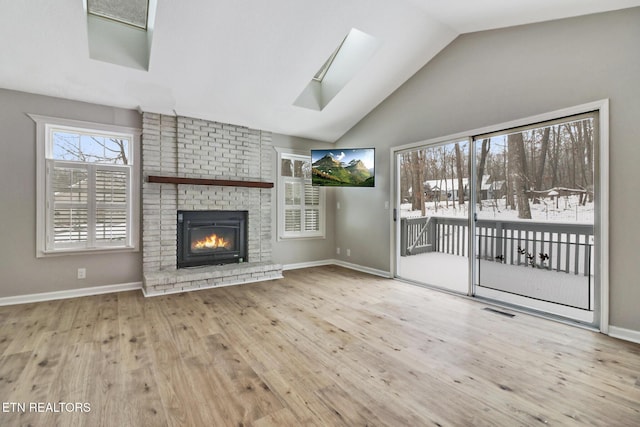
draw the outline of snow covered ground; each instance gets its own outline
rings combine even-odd
[[[578,202],[578,196],[561,196],[557,200],[548,198],[540,200],[539,204],[530,203],[533,221],[565,222],[594,224],[594,202],[587,203],[581,207]],[[482,200],[482,210],[477,211],[479,219],[519,220],[517,210],[506,209],[506,199],[498,199],[496,200]],[[436,202],[425,202],[426,216],[455,217],[468,217],[469,202],[459,207],[457,202],[449,201],[448,206],[446,202],[440,200],[436,207]],[[418,210],[412,211],[410,203],[403,203],[400,207],[401,217],[420,217],[422,213]]]

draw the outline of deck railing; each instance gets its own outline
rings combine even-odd
[[[477,255],[480,259],[490,260],[513,265],[522,265],[586,276],[592,273],[591,261],[593,256],[593,226],[586,224],[556,223],[525,221],[512,221],[480,219],[475,222],[476,229]],[[401,218],[401,256],[408,256],[426,252],[438,252],[462,256],[469,256],[468,233],[468,220],[464,218],[442,217]]]

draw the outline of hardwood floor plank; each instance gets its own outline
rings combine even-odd
[[[94,331],[99,320],[99,304],[100,300],[97,295],[96,297],[84,297],[73,300],[77,308],[76,314],[71,325],[67,339],[67,345],[74,345],[78,343],[91,343],[94,339]]]
[[[146,323],[149,321],[145,314],[139,297],[136,293],[130,292],[126,292],[119,295],[118,302],[118,337],[121,351],[120,360],[123,370],[129,372],[151,367],[150,352]]]
[[[178,351],[170,341],[153,342],[153,357],[154,375],[159,391],[163,407],[168,421],[168,425],[172,426],[195,425],[205,425],[206,419],[201,416],[198,401],[192,397],[193,390]]]
[[[203,418],[197,403],[191,396],[193,391],[188,379],[179,350],[176,345],[171,326],[166,321],[166,313],[162,309],[151,311],[148,316],[150,323],[149,328],[151,356],[153,371],[169,426],[194,425],[204,425],[207,418]],[[158,307],[164,308],[163,297],[158,298]]]
[[[293,415],[289,409],[284,408],[259,419],[254,424],[255,427],[273,427],[290,426],[301,425],[300,421]]]
[[[370,409],[361,402],[353,398],[353,396],[342,389],[338,385],[334,385],[317,390],[316,394],[325,405],[336,414],[340,421],[339,425],[362,426],[377,426],[384,425],[373,413]]]
[[[21,398],[25,401],[30,401],[45,404],[53,404],[57,402],[89,402],[91,409],[90,413],[79,413],[63,414],[56,412],[48,411],[29,414],[34,420],[34,425],[99,425],[100,421],[96,413],[96,408],[104,403],[96,398],[94,382],[101,374],[98,369],[100,344],[90,342],[64,346],[61,362],[58,366],[55,377],[50,384],[47,394],[47,398],[41,401],[37,400],[30,394]]]
[[[212,367],[226,379],[226,392],[238,398],[250,423],[282,408],[281,403],[268,386],[246,362],[242,356],[234,350],[232,344],[221,335],[213,335],[206,338],[209,355],[212,361]]]
[[[17,382],[25,369],[28,362],[32,357],[32,352],[27,351],[22,353],[13,353],[0,359],[0,384],[1,390],[6,391],[1,395],[10,395],[10,392],[15,390],[21,385]]]
[[[195,357],[191,357],[185,360],[185,369],[189,378],[189,383],[198,390],[197,396],[192,397],[198,401],[198,406],[204,410],[210,425],[223,426],[236,426],[242,424],[250,425],[246,412],[236,397],[231,391],[229,385],[222,376],[215,368],[212,363],[205,355]]]
[[[114,399],[114,402],[120,406],[122,426],[140,426],[159,427],[167,425],[167,420],[161,402],[160,391],[156,383],[155,379],[151,366],[145,367],[125,372],[122,390],[123,395]],[[108,417],[108,413],[104,414]]]
[[[270,371],[263,374],[263,378],[270,388],[276,393],[299,422],[292,425],[318,426],[339,425],[340,420],[336,414],[320,401],[315,393],[319,386],[312,380],[316,375],[310,376],[304,375],[311,370],[294,368],[281,371]]]

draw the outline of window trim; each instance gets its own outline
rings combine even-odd
[[[276,179],[277,185],[276,191],[277,199],[277,212],[276,216],[277,232],[277,241],[285,241],[309,239],[326,239],[326,194],[324,186],[319,188],[320,231],[314,232],[309,232],[301,231],[294,235],[286,235],[284,228],[284,213],[285,209],[284,202],[285,193],[284,188],[284,183],[287,177],[282,177],[282,159],[295,157],[307,159],[311,161],[310,153],[302,151],[285,149],[274,147],[277,153]],[[304,199],[304,193],[301,198]]]
[[[27,114],[36,124],[36,258],[74,254],[128,252],[138,252],[140,247],[140,161],[138,157],[141,130],[136,128],[98,123],[32,114]],[[127,136],[131,142],[129,157],[130,171],[129,181],[130,185],[130,191],[127,209],[129,220],[128,226],[130,231],[128,240],[124,245],[112,246],[99,246],[88,248],[62,248],[54,249],[48,248],[47,241],[48,237],[47,232],[50,222],[47,207],[49,193],[48,188],[49,182],[47,178],[48,157],[51,153],[48,141],[49,133],[52,128],[59,129],[69,128],[75,131],[84,132],[106,136]],[[99,165],[103,167],[109,167],[109,165]]]

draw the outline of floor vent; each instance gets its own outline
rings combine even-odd
[[[489,307],[486,307],[482,309],[484,310],[512,318],[515,317],[515,314],[510,313],[494,309]]]

